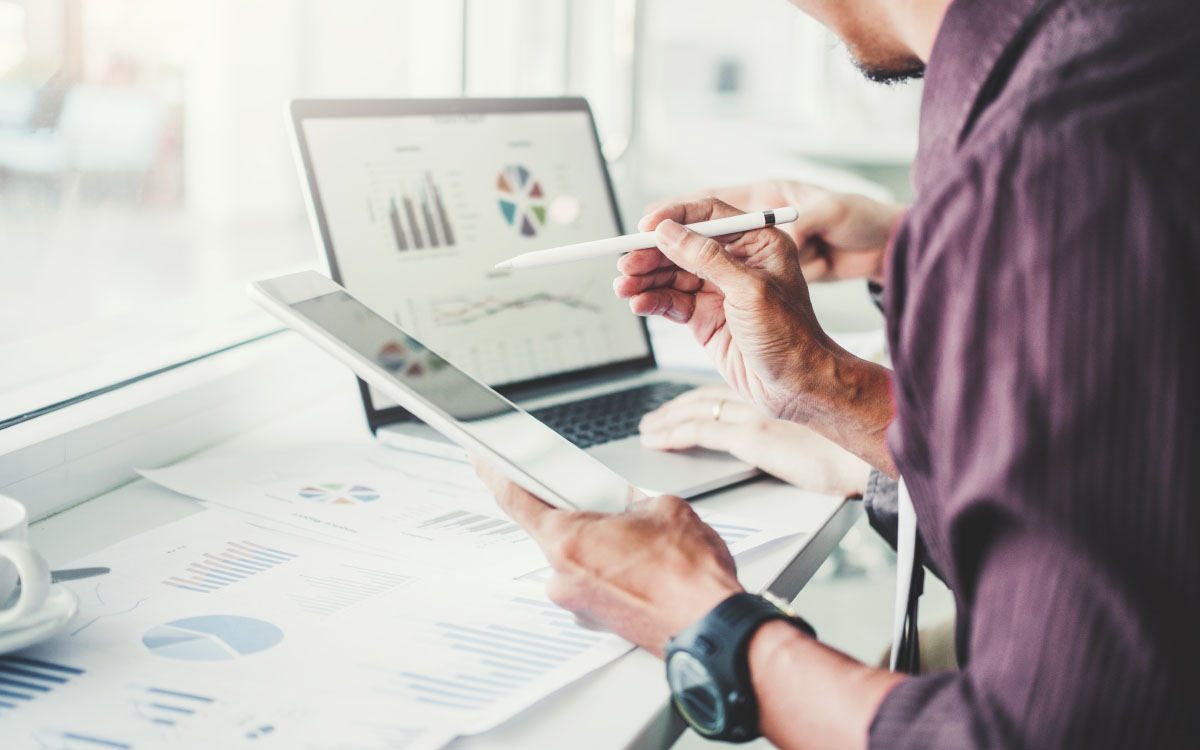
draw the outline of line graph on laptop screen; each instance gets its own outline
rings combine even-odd
[[[348,290],[468,373],[495,386],[643,356],[648,352],[639,322],[612,292],[615,259],[608,258],[518,272],[494,270],[495,263],[519,253],[616,235],[617,231],[588,115],[577,111],[306,119],[303,127],[338,268]]]
[[[422,335],[442,341],[443,356],[489,383],[515,382],[547,373],[570,371],[605,363],[616,349],[619,335],[607,317],[606,295],[612,284],[605,279],[593,277],[568,281],[555,291],[536,284],[482,285],[434,297],[410,299],[408,316],[397,316],[396,322],[421,330]]]

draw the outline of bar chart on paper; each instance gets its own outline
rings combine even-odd
[[[323,616],[333,615],[355,605],[397,588],[411,581],[411,577],[387,571],[349,564],[338,564],[325,573],[299,573],[291,584],[290,599],[301,608],[312,614]]]
[[[201,713],[216,702],[215,698],[184,691],[153,686],[135,686],[130,688],[129,700],[137,716],[145,721],[158,726],[175,727],[195,719]]]
[[[499,538],[523,541],[526,537],[521,527],[505,518],[461,510],[454,510],[432,518],[417,525],[417,530],[436,531],[453,534],[474,535],[492,538]]]
[[[445,654],[438,657],[445,668],[426,670],[405,670],[398,675],[409,699],[432,708],[460,712],[482,711],[531,685],[605,640],[613,641],[612,637],[578,627],[570,613],[547,601],[532,598],[514,597],[505,604],[498,621],[469,624],[441,621],[433,623],[433,631],[437,644],[430,647]]]
[[[108,736],[103,736],[81,732],[75,732],[52,730],[41,730],[35,733],[36,746],[42,750],[133,750],[136,746],[129,741],[118,740]]]
[[[74,679],[84,674],[84,670],[70,666],[42,660],[21,657],[13,655],[0,657],[0,720],[4,719],[6,715],[34,702],[39,698],[48,696]]]
[[[163,584],[176,588],[197,593],[208,593],[233,585],[296,559],[298,555],[282,550],[257,544],[248,540],[237,542],[230,541],[223,550],[201,554],[176,575],[163,580]]]
[[[743,525],[737,525],[723,522],[713,521],[708,524],[725,542],[727,546],[734,547],[737,543],[756,535],[763,530],[759,528],[755,528]]]
[[[762,524],[722,513],[704,514],[701,518],[717,533],[726,544],[732,554],[736,556],[790,534],[787,530],[775,528],[764,528]]]

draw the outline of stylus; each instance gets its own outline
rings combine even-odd
[[[495,265],[499,269],[513,269],[530,268],[631,252],[640,249],[656,247],[655,232],[633,234],[531,252],[516,256]],[[688,225],[690,230],[707,237],[717,237],[749,231],[779,224],[791,223],[799,219],[796,208],[784,207],[707,221]]]

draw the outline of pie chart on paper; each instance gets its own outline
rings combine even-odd
[[[380,493],[376,490],[367,486],[349,483],[327,483],[304,487],[298,491],[299,496],[305,500],[321,503],[338,504],[355,504],[372,502],[380,498]]]
[[[282,641],[284,632],[271,623],[253,618],[230,615],[207,615],[176,620],[151,628],[142,637],[143,644],[154,654],[171,659],[195,661],[226,661],[267,650]]]

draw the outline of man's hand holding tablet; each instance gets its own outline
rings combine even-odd
[[[481,461],[475,460],[476,471],[494,493],[501,508],[527,531],[543,550],[555,572],[546,589],[550,599],[575,613],[584,622],[597,623],[662,658],[666,641],[726,598],[743,590],[737,578],[735,564],[723,539],[699,518],[686,501],[670,495],[637,501],[626,512],[614,514],[568,511],[549,506]]]

